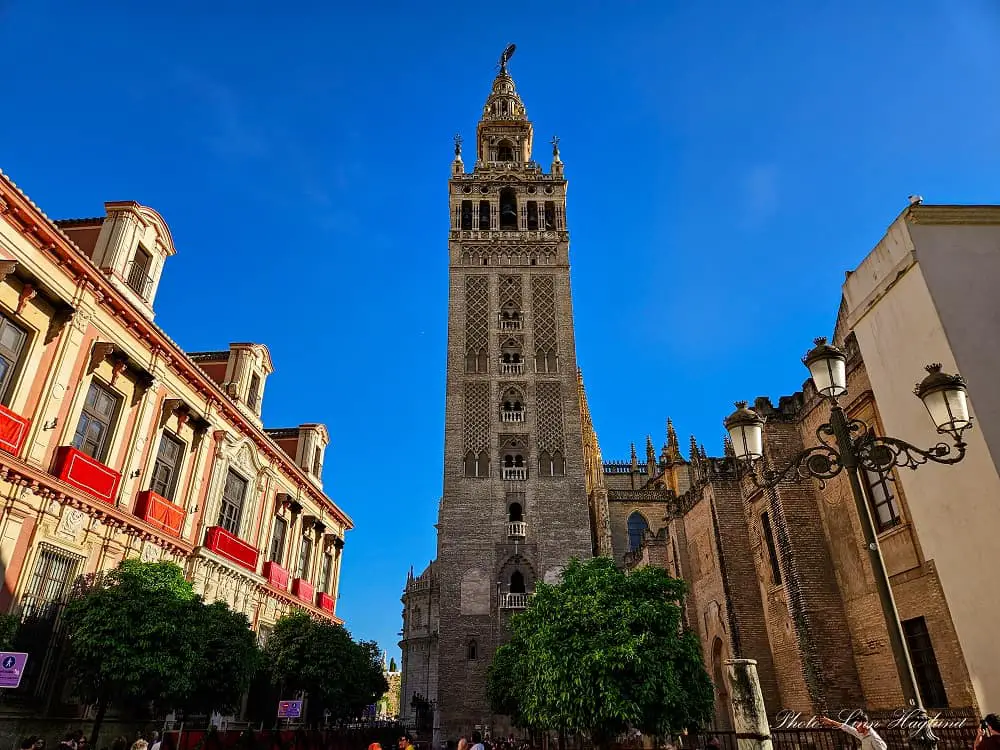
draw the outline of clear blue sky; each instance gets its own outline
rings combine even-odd
[[[99,216],[105,200],[136,200],[160,210],[171,227],[179,253],[168,263],[157,301],[157,321],[187,350],[219,349],[234,341],[266,342],[277,366],[265,394],[264,421],[274,427],[322,420],[333,438],[325,466],[325,487],[358,524],[348,537],[339,610],[356,636],[376,639],[395,654],[402,586],[411,563],[420,570],[435,553],[434,522],[441,488],[446,328],[446,187],[456,130],[470,143],[502,49],[513,40],[519,47],[510,67],[542,145],[558,132],[570,185],[569,213],[578,352],[605,458],[627,458],[630,441],[662,440],[665,417],[672,416],[685,444],[692,431],[715,452],[733,399],[794,392],[807,374],[798,360],[814,337],[831,331],[844,271],[857,264],[915,192],[930,202],[1000,202],[1000,6],[989,0],[926,2],[556,2],[517,6],[483,3],[54,2],[47,0],[0,0],[0,37],[5,61],[0,166],[52,217]],[[548,146],[535,153],[547,166]]]

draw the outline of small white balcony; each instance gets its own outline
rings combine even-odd
[[[502,479],[510,481],[525,481],[528,475],[528,471],[527,467],[502,467]]]
[[[508,522],[507,527],[507,535],[511,538],[522,538],[526,537],[526,522],[520,521]]]
[[[506,362],[500,361],[500,373],[503,375],[519,375],[524,373],[524,362]]]
[[[515,318],[509,317],[504,317],[502,313],[498,318],[499,331],[520,331],[523,327],[523,320],[520,316]]]
[[[525,413],[523,409],[518,410],[512,409],[502,409],[500,413],[502,422],[507,423],[523,423],[525,420]]]
[[[499,603],[500,609],[524,609],[528,607],[529,593],[501,593]]]

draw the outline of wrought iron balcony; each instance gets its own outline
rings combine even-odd
[[[525,413],[523,409],[501,409],[501,421],[505,423],[521,423],[525,421]]]
[[[132,260],[126,266],[126,283],[129,288],[141,297],[145,299],[150,288],[153,282],[153,278],[148,274],[148,265]]]
[[[524,538],[526,535],[526,522],[520,521],[516,521],[514,522],[508,522],[507,527],[507,535],[511,538]]]
[[[526,593],[500,593],[499,605],[500,609],[523,609],[527,608],[530,594]]]
[[[523,481],[527,479],[528,472],[527,467],[502,467],[502,480],[519,481]]]

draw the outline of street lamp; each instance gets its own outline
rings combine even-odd
[[[956,464],[964,458],[967,446],[961,435],[973,425],[968,408],[966,383],[961,376],[942,373],[940,363],[927,366],[927,376],[914,388],[914,394],[923,402],[938,433],[950,435],[954,446],[941,442],[925,450],[897,438],[878,435],[863,421],[848,418],[837,399],[847,393],[846,353],[819,337],[803,360],[821,397],[830,401],[831,419],[816,429],[819,444],[802,450],[785,468],[773,470],[762,461],[764,419],[744,402],[736,402],[737,410],[723,421],[735,454],[739,475],[760,489],[771,490],[793,472],[803,478],[816,478],[822,483],[845,471],[848,476],[870,558],[904,696],[917,713],[918,729],[910,736],[913,744],[935,749],[937,740],[927,720],[891,588],[860,474],[861,470],[885,476],[895,467],[915,469],[924,463]]]

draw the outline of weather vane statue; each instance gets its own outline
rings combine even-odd
[[[516,49],[516,45],[512,43],[505,49],[500,58],[499,63],[500,72],[506,72],[506,67],[507,63],[513,55]]]

